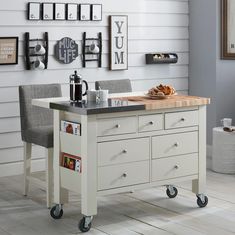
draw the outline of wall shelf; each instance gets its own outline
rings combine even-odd
[[[146,54],[146,64],[164,64],[177,63],[178,61],[178,55],[175,53],[155,53],[151,54]]]

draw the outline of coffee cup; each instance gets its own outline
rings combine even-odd
[[[40,55],[41,55],[45,54],[46,50],[45,49],[42,45],[38,44],[34,47],[34,53]]]
[[[89,52],[94,53],[99,53],[100,50],[98,46],[94,43],[92,43],[89,47]]]
[[[33,66],[35,70],[44,70],[45,68],[45,64],[40,60],[36,60],[35,62],[34,60]]]
[[[221,123],[223,127],[228,127],[229,129],[232,125],[232,119],[230,118],[223,118],[222,120],[221,118]]]
[[[97,98],[100,102],[104,102],[108,101],[108,98],[109,90],[98,90],[97,93]]]
[[[87,101],[90,102],[95,102],[96,100],[97,92],[99,91],[93,90],[88,90],[87,93]]]

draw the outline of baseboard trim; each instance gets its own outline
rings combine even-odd
[[[19,175],[23,174],[23,161],[19,161],[21,162],[8,163],[4,164],[0,164],[0,177],[4,177],[9,176]],[[32,161],[32,168],[31,172],[44,171],[45,169],[45,159],[35,159],[33,160]]]

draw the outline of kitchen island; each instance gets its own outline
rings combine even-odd
[[[206,190],[206,106],[211,101],[207,98],[184,96],[175,96],[162,100],[152,100],[143,96],[136,97],[122,97],[112,98],[105,102],[97,104],[92,102],[74,103],[50,99],[44,100],[34,100],[33,104],[45,107],[50,107],[54,112],[54,201],[56,205],[51,210],[51,216],[56,219],[60,218],[63,214],[62,205],[68,201],[68,189],[81,194],[81,211],[84,216],[79,225],[80,231],[87,232],[91,226],[92,217],[97,214],[97,196],[125,192],[163,185],[167,187],[166,194],[171,198],[177,197],[177,189],[173,184],[181,181],[192,180],[192,192],[196,194],[198,207],[203,207],[207,205],[208,199],[205,194]],[[62,163],[62,157],[63,153],[81,158],[81,171],[77,172],[64,167]],[[81,135],[74,135],[62,131],[60,122],[64,120],[81,124]]]

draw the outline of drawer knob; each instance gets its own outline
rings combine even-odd
[[[125,173],[124,172],[122,176],[125,178],[127,177],[127,174]]]
[[[127,152],[127,150],[125,149],[122,151],[125,155]]]
[[[153,125],[154,123],[155,122],[151,121],[150,120],[149,125]]]
[[[173,145],[176,147],[180,146],[179,145],[179,143],[177,142]]]
[[[122,126],[120,124],[115,124],[117,125],[114,127],[119,128]]]
[[[176,165],[175,164],[174,169],[179,169],[179,167],[180,166]]]
[[[185,120],[185,118],[181,118],[180,122],[181,121],[184,122]]]

